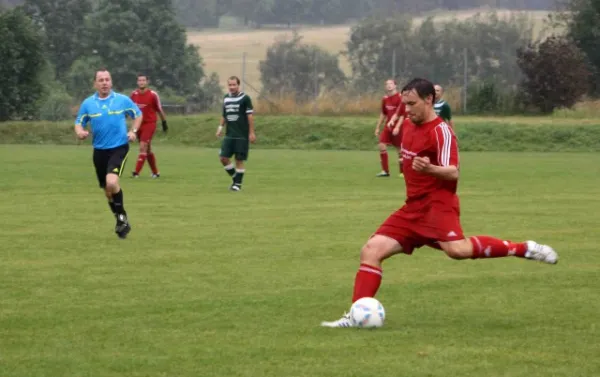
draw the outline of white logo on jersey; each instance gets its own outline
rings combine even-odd
[[[415,152],[410,151],[402,147],[401,150],[401,154],[403,159],[412,160],[412,158],[417,156],[418,154]]]

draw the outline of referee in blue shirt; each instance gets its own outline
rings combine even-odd
[[[142,120],[142,113],[136,104],[127,96],[112,91],[112,81],[110,73],[106,70],[100,70],[95,73],[94,85],[97,92],[82,102],[75,123],[75,133],[80,140],[87,138],[90,132],[85,129],[88,124],[93,136],[93,162],[100,187],[104,189],[110,207],[116,219],[115,231],[120,238],[125,238],[131,229],[123,203],[123,193],[120,186],[119,181],[127,159],[130,141],[135,141],[137,132]],[[126,115],[135,120],[132,128],[128,133],[126,119]]]

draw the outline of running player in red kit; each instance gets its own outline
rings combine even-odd
[[[375,136],[379,136],[379,148],[382,171],[376,175],[379,177],[390,177],[387,146],[392,145],[397,149],[400,173],[402,175],[402,168],[400,152],[401,137],[400,128],[404,117],[405,107],[402,103],[401,95],[397,91],[396,81],[389,79],[385,82],[386,95],[382,99],[380,116],[375,131]],[[383,130],[380,132],[381,123],[385,124]]]
[[[402,93],[408,119],[402,124],[402,150],[404,174],[406,185],[406,201],[404,206],[389,216],[361,249],[360,264],[355,280],[352,302],[364,297],[374,297],[382,281],[382,261],[398,253],[412,254],[415,249],[426,246],[442,250],[448,257],[461,260],[466,259],[495,258],[512,256],[554,264],[558,263],[558,255],[551,247],[531,241],[517,243],[488,236],[464,237],[460,221],[459,199],[456,192],[459,175],[459,154],[455,135],[452,130],[434,111],[435,95],[434,85],[425,79],[414,79],[403,88]],[[353,327],[348,314],[344,314],[340,320],[320,323],[325,327]]]
[[[168,129],[166,119],[159,96],[156,92],[148,88],[148,77],[141,73],[137,78],[137,82],[138,88],[131,95],[132,100],[141,110],[143,114],[143,119],[140,128],[136,133],[140,143],[140,149],[133,177],[137,178],[147,159],[152,171],[152,178],[156,178],[160,177],[156,162],[156,158],[151,149],[151,141],[156,130],[157,112],[162,120],[162,128],[165,133]]]

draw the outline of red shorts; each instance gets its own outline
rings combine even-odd
[[[156,130],[156,123],[154,122],[150,122],[146,123],[142,123],[138,131],[137,132],[137,136],[139,140],[139,141],[147,143],[151,141]]]
[[[440,250],[439,242],[446,242],[464,239],[464,235],[460,222],[460,210],[457,196],[453,196],[444,200],[438,200],[431,198],[426,198],[408,203],[388,217],[374,234],[386,236],[399,242],[405,254],[411,254],[415,249],[426,245]]]
[[[393,134],[393,129],[389,128],[386,123],[383,129],[379,136],[379,142],[388,145],[392,145],[398,148],[400,148],[401,144],[401,132],[397,133],[399,134],[395,136]]]

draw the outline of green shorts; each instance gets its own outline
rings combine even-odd
[[[234,154],[236,160],[241,161],[245,161],[248,159],[249,147],[249,140],[240,138],[233,138],[225,137],[222,143],[221,148],[219,155],[225,158],[231,158]]]

